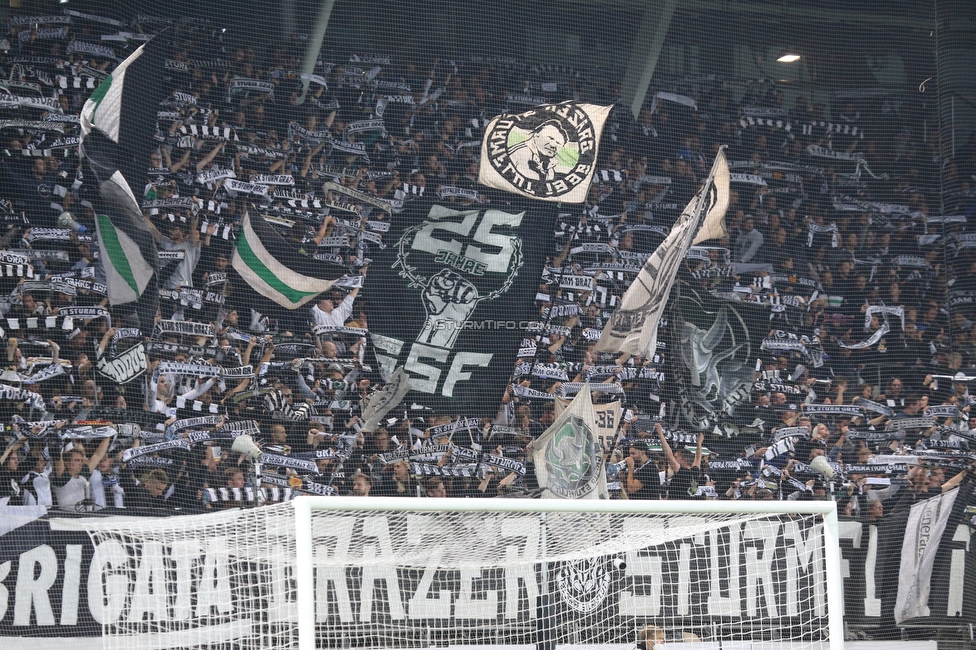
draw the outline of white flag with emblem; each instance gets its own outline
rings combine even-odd
[[[604,458],[589,387],[588,383],[537,441],[532,442],[534,465],[538,484],[543,490],[542,498],[577,499],[608,499]]]

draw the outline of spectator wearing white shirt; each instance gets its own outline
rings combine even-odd
[[[331,295],[320,300],[311,310],[314,322],[316,326],[323,326],[342,327],[351,316],[354,302],[359,292],[359,287],[355,287],[337,306]]]

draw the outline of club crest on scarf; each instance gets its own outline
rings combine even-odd
[[[542,200],[579,203],[584,200],[595,170],[599,139],[603,124],[611,108],[570,102],[540,106],[523,114],[498,116],[488,125],[482,145],[482,154],[479,181],[492,187]]]
[[[595,434],[582,418],[573,416],[568,419],[557,433],[548,441],[544,454],[548,478],[547,488],[559,498],[578,498],[578,494],[584,494],[592,491],[600,476],[599,468],[598,445]]]

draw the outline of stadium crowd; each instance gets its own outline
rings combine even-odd
[[[536,491],[530,446],[553,422],[566,385],[591,380],[597,402],[623,401],[618,439],[606,460],[613,499],[837,499],[844,515],[869,520],[961,483],[971,467],[968,422],[976,371],[976,235],[971,233],[976,139],[952,161],[940,161],[920,108],[906,98],[837,92],[827,105],[769,82],[713,79],[677,80],[648,99],[636,120],[622,105],[614,108],[603,135],[595,180],[584,205],[562,206],[536,304],[547,330],[526,333],[514,378],[492,418],[433,411],[409,400],[374,431],[362,431],[363,404],[382,383],[368,348],[365,300],[396,306],[396,296],[362,294],[359,287],[388,222],[425,194],[459,206],[484,204],[477,180],[482,132],[491,116],[567,99],[613,104],[618,87],[575,70],[479,56],[414,60],[359,53],[319,63],[301,102],[303,43],[231,44],[203,22],[183,21],[166,69],[170,95],[158,110],[157,148],[147,162],[144,213],[159,233],[161,309],[148,341],[107,303],[86,179],[77,154],[80,108],[114,65],[169,21],[146,17],[121,25],[79,15],[11,20],[0,58],[0,189],[2,297],[6,369],[0,377],[0,409],[7,439],[0,461],[0,496],[61,511],[192,512],[254,504],[253,465],[234,439],[245,432],[261,445],[261,497],[277,501],[300,493],[448,497],[530,496]],[[727,238],[693,248],[679,275],[684,287],[752,310],[749,395],[702,434],[683,416],[678,347],[667,342],[653,358],[595,354],[591,349],[622,294],[698,188],[723,144],[733,173]],[[258,313],[230,265],[237,228],[246,209],[263,215],[315,260],[345,267],[346,279],[307,309]],[[559,278],[565,273],[594,276],[592,291],[561,288]]]

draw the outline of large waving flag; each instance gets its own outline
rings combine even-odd
[[[624,353],[652,357],[656,351],[658,325],[681,264],[693,244],[726,235],[724,219],[729,201],[730,173],[723,149],[719,151],[708,178],[686,207],[666,238],[649,258],[635,280],[623,295],[620,305],[611,316],[595,348],[596,352]]]
[[[606,468],[589,385],[587,384],[544,433],[532,443],[535,472],[539,487],[544,489],[543,498],[581,499],[607,499]]]
[[[254,219],[245,213],[232,260],[232,266],[255,292],[288,309],[295,309],[307,303],[332,287],[336,280],[319,278],[308,274],[313,265],[310,259],[293,248],[260,216]]]
[[[149,155],[153,147],[158,105],[167,95],[163,77],[168,37],[160,35],[141,46],[126,59],[98,86],[84,106],[81,115],[81,152],[87,168],[86,176],[97,181],[98,194],[92,201],[96,216],[100,259],[105,267],[109,300],[112,305],[135,302],[141,328],[152,327],[158,301],[155,279],[158,256],[151,228],[142,215],[139,203],[131,187],[142,188],[146,185]]]

